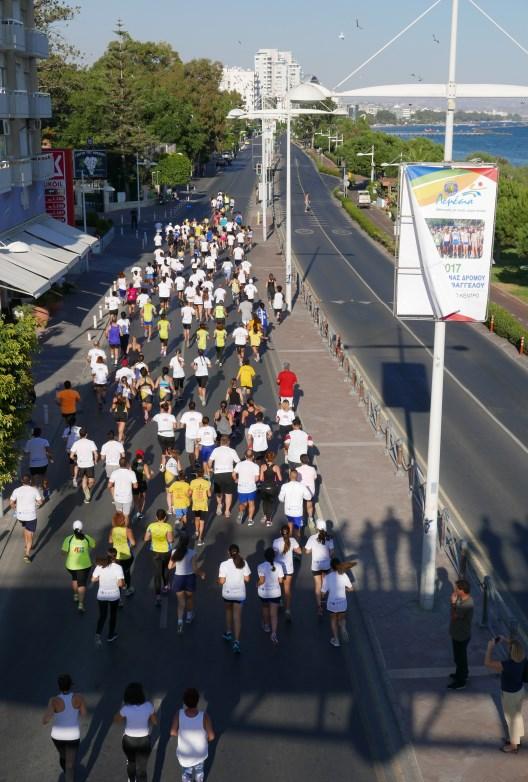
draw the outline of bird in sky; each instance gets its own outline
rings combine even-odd
[[[360,26],[359,22],[359,20],[357,17],[355,20],[356,24],[356,28],[360,29],[364,29]]]
[[[416,79],[420,82],[424,81],[423,80],[423,78],[421,76],[414,73],[412,73],[411,76],[412,77]]]
[[[434,42],[438,44],[440,43],[439,39],[437,38],[435,34],[433,34],[432,37]]]
[[[238,44],[241,45],[242,45],[242,43],[239,39],[238,41]]]
[[[344,40],[345,39],[345,35],[342,31],[338,36],[338,37],[340,40]]]

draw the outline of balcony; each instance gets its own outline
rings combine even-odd
[[[0,89],[0,118],[6,119],[10,117],[11,112],[10,111],[11,105],[10,97],[10,93],[3,89]]]
[[[11,187],[11,170],[9,161],[0,161],[0,194],[10,191]]]
[[[12,175],[11,179],[13,187],[23,187],[30,186],[33,180],[32,175],[32,162],[30,158],[18,158],[10,161]]]
[[[25,29],[25,47],[27,55],[44,59],[49,58],[49,46],[46,34],[36,29]]]
[[[51,101],[51,97],[49,93],[36,92],[29,95],[29,110],[26,116],[33,119],[49,118],[52,116]]]
[[[32,157],[31,161],[32,163],[32,177],[33,181],[46,181],[53,175],[54,171],[53,156],[50,154],[40,154]]]
[[[29,118],[29,96],[26,90],[16,90],[9,93],[10,101],[10,116],[13,118]]]
[[[12,19],[5,19],[0,21],[0,51],[24,51],[26,44],[26,32],[23,25],[20,21]]]

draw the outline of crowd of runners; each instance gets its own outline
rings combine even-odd
[[[315,517],[318,476],[312,461],[313,442],[298,416],[298,378],[286,362],[278,373],[276,407],[269,414],[259,402],[259,368],[263,353],[271,347],[272,328],[281,322],[285,304],[282,289],[273,275],[259,281],[251,263],[252,233],[230,196],[220,193],[211,202],[211,217],[155,224],[152,259],[120,273],[105,302],[109,318],[102,338],[88,349],[87,362],[99,414],[109,420],[107,440],[96,444],[90,433],[90,423],[78,414],[79,395],[69,379],[56,397],[65,421],[63,437],[73,491],[80,491],[84,504],[94,503],[97,464],[102,462],[114,508],[104,540],[96,540],[87,523],[77,519],[61,545],[77,611],[84,615],[90,582],[97,591],[98,615],[94,642],[101,648],[107,622],[107,643],[116,642],[119,608],[135,594],[133,562],[142,544],[149,548],[153,570],[154,604],[158,607],[173,593],[178,635],[194,622],[197,582],[205,578],[203,551],[224,520],[233,517],[241,527],[261,524],[268,537],[262,560],[253,574],[238,544],[233,542],[218,566],[218,579],[225,612],[224,640],[237,655],[241,652],[242,616],[248,587],[258,590],[262,629],[273,645],[279,644],[279,615],[292,622],[294,573],[303,557],[311,563],[316,615],[322,618],[326,607],[330,618],[330,643],[337,647],[348,638],[346,627],[347,594],[353,587],[348,573],[354,563],[339,561],[326,521]],[[24,530],[24,559],[29,565],[38,509],[45,500],[47,466],[54,456],[40,429],[27,441],[28,473],[11,497],[11,504]],[[68,689],[57,696],[56,709],[50,701],[46,719],[68,721],[71,737],[83,710]],[[152,441],[157,435],[159,459],[152,463],[144,449],[131,449],[132,433],[142,426]],[[129,760],[129,779],[146,779],[134,764],[145,748],[131,747],[133,741],[123,746]],[[158,344],[162,368],[154,372],[143,352],[145,343]],[[219,404],[211,405],[207,386],[213,379],[222,392]],[[152,480],[161,472],[165,496],[153,498]],[[64,769],[70,763],[58,730],[55,740]],[[206,755],[192,764],[196,780],[200,780]],[[237,371],[226,377],[223,367],[233,354]],[[142,738],[149,735],[151,711],[145,710]],[[180,722],[196,717],[193,693],[189,714],[180,712]],[[203,735],[210,738],[213,732],[201,715]],[[179,350],[168,350],[173,337],[181,336]],[[145,697],[136,691],[134,705],[145,704]],[[185,781],[194,773],[183,765]],[[177,448],[181,432],[184,448]]]

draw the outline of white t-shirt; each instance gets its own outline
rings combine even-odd
[[[116,563],[112,563],[106,567],[96,566],[93,572],[93,578],[99,578],[98,587],[97,600],[110,601],[118,600],[120,596],[120,589],[118,584],[120,580],[124,580],[124,575],[122,567]]]
[[[263,422],[256,422],[249,427],[248,431],[248,435],[253,438],[253,442],[252,449],[257,452],[262,452],[268,450],[268,433],[271,434],[271,429],[269,425]]]
[[[118,309],[120,305],[120,299],[117,297],[112,295],[107,297],[106,301],[108,310],[111,311],[118,310]]]
[[[72,445],[79,439],[80,426],[75,425],[70,427],[66,427],[63,432],[62,438],[66,441],[65,444],[66,451],[69,455]]]
[[[235,345],[243,346],[247,344],[248,336],[248,331],[242,326],[238,326],[233,332],[233,336]]]
[[[12,502],[16,502],[16,515],[19,521],[33,521],[37,516],[37,506],[42,500],[42,496],[37,488],[29,485],[23,485],[16,488],[12,493],[10,499]]]
[[[185,325],[191,325],[194,315],[194,309],[188,305],[181,308],[181,313],[182,323]],[[194,288],[193,291],[193,297],[194,295]]]
[[[281,584],[279,579],[283,579],[285,574],[282,565],[279,563],[274,563],[274,570],[272,569],[272,565],[267,561],[258,565],[257,572],[259,577],[265,576],[265,580],[264,584],[258,586],[258,596],[264,598],[279,598],[281,595]]]
[[[284,297],[282,293],[283,292],[276,292],[273,299],[273,303],[272,305],[274,310],[282,310],[284,305]]]
[[[237,568],[231,558],[220,564],[219,573],[219,578],[226,578],[225,582],[222,587],[222,597],[229,600],[233,600],[244,601],[246,597],[246,586],[244,578],[250,575],[251,571],[246,560],[242,568]]]
[[[133,485],[137,483],[137,478],[135,472],[127,468],[120,468],[113,472],[110,479],[110,483],[114,485],[114,501],[117,503],[121,503],[125,504],[133,501],[133,495],[132,491]]]
[[[154,243],[155,247],[161,247],[162,243],[162,237],[159,233],[155,235],[154,239]]]
[[[250,273],[252,265],[250,261],[246,259],[241,262],[240,267],[248,276]]]
[[[236,246],[233,251],[233,256],[235,260],[241,261],[244,256],[244,251],[242,247],[240,246]]]
[[[180,576],[185,575],[189,575],[193,574],[193,566],[192,562],[195,555],[195,549],[188,549],[182,560],[175,562],[174,574]]]
[[[137,298],[137,302],[140,309],[142,309],[146,303],[148,300],[149,302],[150,296],[146,293],[141,293]]]
[[[285,437],[285,444],[288,445],[287,457],[288,461],[297,463],[300,462],[300,456],[307,454],[309,446],[314,445],[311,436],[301,429],[294,429]]]
[[[317,472],[316,468],[310,465],[301,464],[297,469],[298,475],[298,479],[303,485],[307,487],[313,496],[315,493],[315,483],[317,476]]]
[[[312,496],[308,489],[302,483],[289,481],[281,487],[278,500],[284,503],[284,512],[286,516],[298,518],[303,516],[303,500],[310,500]]]
[[[131,368],[127,366],[128,367],[123,367],[118,370],[115,375],[116,381],[119,381],[125,378],[131,383],[135,380],[135,373]]]
[[[257,288],[254,284],[250,283],[249,283],[244,287],[244,292],[247,297],[248,301],[254,301],[255,297],[257,293]]]
[[[291,409],[284,410],[282,407],[277,410],[276,419],[279,425],[284,427],[287,426],[291,426],[293,421],[295,417],[295,412]]]
[[[139,705],[124,705],[121,709],[119,714],[126,719],[124,734],[130,737],[145,737],[149,735],[149,718],[155,711],[152,703],[148,701]]]
[[[216,441],[217,434],[216,429],[212,426],[208,425],[206,426],[200,426],[198,433],[198,437],[201,446],[209,447],[214,445]]]
[[[180,415],[179,422],[185,426],[185,437],[188,439],[197,439],[199,428],[202,422],[203,414],[197,411],[189,410]]]
[[[233,263],[229,260],[227,260],[222,263],[222,269],[224,273],[228,273],[232,270],[233,266]]]
[[[157,248],[154,252],[154,257],[157,263],[160,264],[165,255],[163,250],[161,248]]]
[[[327,609],[332,612],[342,612],[346,611],[347,605],[347,596],[346,589],[352,585],[349,576],[345,573],[340,573],[332,571],[323,577],[322,588],[322,593],[328,593],[327,600]]]
[[[257,464],[249,460],[242,460],[233,468],[238,478],[237,484],[239,493],[245,494],[255,492],[257,487],[256,482],[259,476],[260,470]]]
[[[324,544],[319,542],[318,537],[318,532],[309,537],[305,545],[305,550],[312,553],[312,563],[311,567],[312,571],[323,570],[330,570],[330,562],[334,548],[334,543],[332,539],[328,539]]]
[[[105,460],[106,465],[113,466],[119,465],[120,458],[125,455],[123,444],[115,440],[109,440],[102,445],[101,452],[101,457]]]
[[[171,285],[166,282],[159,282],[158,287],[158,294],[160,298],[168,298],[170,297]]]
[[[76,441],[73,445],[70,454],[77,456],[77,466],[81,468],[89,468],[94,466],[95,462],[95,457],[97,453],[97,447],[95,442],[84,437]]]
[[[181,378],[185,377],[185,374],[183,366],[184,361],[181,356],[175,356],[169,361],[169,366],[172,370],[173,378]]]
[[[158,436],[169,438],[173,438],[174,436],[176,424],[176,418],[174,415],[167,413],[159,413],[153,416],[152,421],[156,423],[158,428]]]
[[[49,450],[49,443],[47,439],[40,437],[31,437],[26,443],[24,450],[29,456],[29,467],[43,467],[48,465],[48,458],[46,450],[48,448]]]
[[[215,303],[222,303],[225,301],[226,293],[225,289],[221,288],[218,288],[214,290],[213,296]]]
[[[102,349],[94,347],[88,351],[88,357],[92,371],[95,367],[96,363],[98,357],[102,357],[106,361],[106,353]]]
[[[292,536],[290,539],[290,547],[288,551],[284,553],[284,539],[281,536],[273,541],[273,546],[276,556],[276,562],[280,562],[286,575],[292,575],[294,572],[293,553],[296,548],[300,554],[301,550],[297,541]]]
[[[129,334],[130,324],[130,320],[127,318],[122,318],[118,319],[117,324],[119,326],[120,332],[121,335],[125,335]]]
[[[214,462],[214,475],[218,474],[231,473],[235,465],[239,463],[240,459],[236,451],[232,448],[228,446],[219,446],[213,450],[209,460]]]
[[[98,363],[93,367],[92,371],[94,383],[97,385],[105,385],[108,380],[109,371],[107,365]]]
[[[211,365],[210,359],[205,356],[199,356],[193,360],[193,366],[195,373],[195,377],[200,377],[207,376],[209,372],[208,371]]]
[[[175,279],[176,290],[179,291],[183,291],[185,288],[185,279],[182,275],[178,275]]]

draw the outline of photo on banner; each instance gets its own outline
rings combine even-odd
[[[465,163],[441,164],[403,164],[400,174],[400,202],[399,206],[400,226],[396,268],[394,308],[395,315],[400,318],[479,322],[486,320],[488,303],[497,193],[498,171],[496,166]]]

